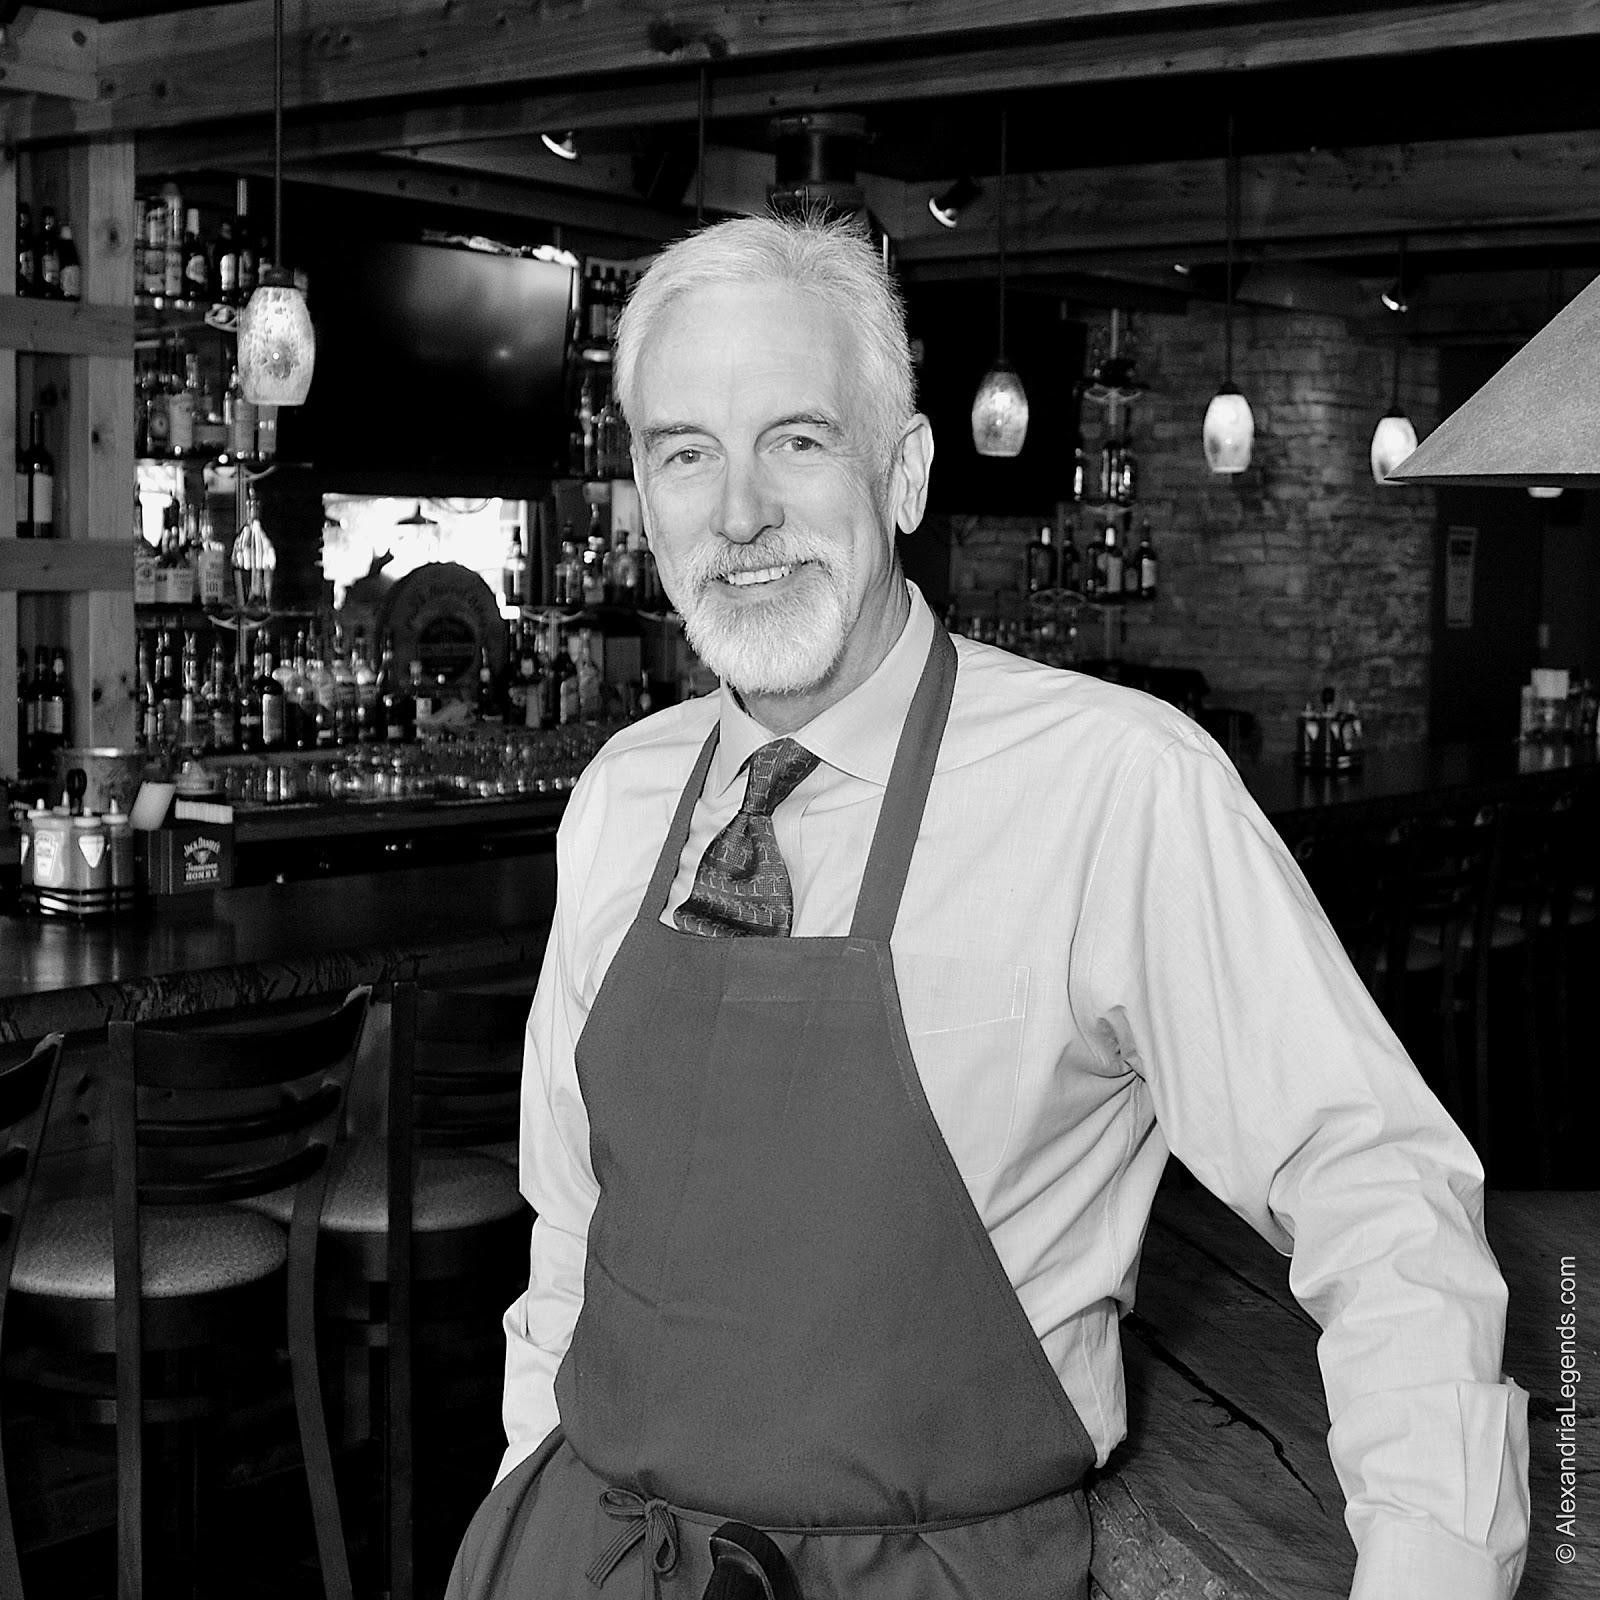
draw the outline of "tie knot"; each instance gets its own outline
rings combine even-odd
[[[786,737],[771,742],[757,749],[749,759],[747,789],[741,810],[746,814],[766,816],[771,814],[777,807],[819,763],[819,758],[791,738]]]

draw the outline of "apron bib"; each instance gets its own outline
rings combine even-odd
[[[638,914],[601,986],[575,1052],[600,1194],[588,1237],[584,1303],[555,1385],[562,1426],[496,1487],[470,1528],[451,1581],[450,1600],[597,1600],[601,1587],[699,1600],[711,1570],[706,1535],[730,1518],[766,1529],[791,1561],[804,1600],[1075,1600],[1086,1593],[1090,1530],[1081,1485],[1094,1451],[1015,1294],[932,1115],[906,1037],[889,946],[953,691],[955,648],[939,626],[899,741],[848,937],[699,939],[660,922],[718,734],[714,728],[689,779]]]

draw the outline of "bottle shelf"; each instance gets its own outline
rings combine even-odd
[[[0,591],[75,593],[103,591],[126,592],[131,584],[132,560],[130,548],[120,541],[62,540],[20,540],[13,537],[0,539]]]
[[[133,307],[100,305],[88,302],[0,296],[0,349],[49,354],[127,358],[131,352],[135,329]]]

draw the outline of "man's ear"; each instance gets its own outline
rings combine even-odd
[[[931,427],[926,417],[919,413],[912,418],[898,446],[890,474],[890,509],[896,527],[901,533],[910,534],[919,526],[925,510],[934,447]]]

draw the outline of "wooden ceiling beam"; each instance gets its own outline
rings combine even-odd
[[[98,66],[100,22],[50,9],[23,6],[13,22],[0,31],[0,90],[12,94],[40,95],[81,101],[99,98]]]
[[[1505,139],[1475,139],[1246,156],[1240,162],[1240,238],[1247,246],[1278,245],[1304,255],[1302,243],[1340,240],[1371,252],[1391,244],[1400,235],[1445,238],[1600,221],[1600,190],[1591,177],[1600,164],[1600,130]],[[1029,174],[1010,180],[1007,237],[1020,259],[1031,252],[1061,252],[1076,258],[1123,251],[1214,254],[1223,241],[1224,165],[1219,159]],[[955,230],[940,227],[920,205],[907,205],[892,230],[904,262],[993,255],[998,181],[991,176]]]
[[[641,15],[636,0],[591,0],[582,8],[539,7],[516,13],[424,0],[336,12],[334,0],[302,0],[290,17],[285,104],[329,113],[315,154],[329,155],[574,128],[693,122],[699,63],[712,67],[713,116],[741,117],[1105,82],[1162,80],[1203,73],[1245,73],[1317,62],[1361,60],[1530,41],[1571,40],[1600,36],[1600,8],[1591,0],[1404,0],[1383,12],[1318,9],[1314,15],[1285,15],[1260,0],[1243,0],[1218,25],[1163,24],[1177,0],[922,0],[913,8],[897,0],[773,0],[759,9],[705,4]],[[14,143],[113,128],[151,132],[259,114],[269,107],[270,10],[262,0],[102,26],[102,98],[88,106],[25,98],[0,108],[0,130]],[[156,139],[153,168],[178,170],[203,153],[205,137]],[[470,92],[474,102],[348,113],[370,102]],[[246,160],[261,138],[223,139],[213,164]],[[893,59],[845,60],[844,48],[891,46]],[[482,93],[509,84],[540,86],[486,103]]]

